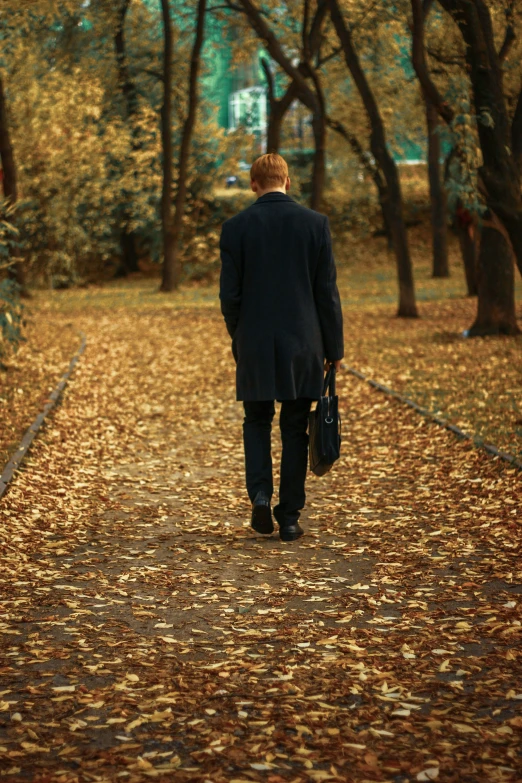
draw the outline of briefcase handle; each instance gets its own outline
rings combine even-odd
[[[335,396],[336,392],[336,369],[334,364],[330,362],[330,365],[325,377],[324,381],[323,392],[323,396]]]

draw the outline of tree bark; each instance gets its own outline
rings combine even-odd
[[[114,42],[118,72],[118,79],[121,92],[125,101],[126,119],[131,124],[138,107],[138,96],[136,86],[129,73],[125,43],[125,24],[126,16],[131,0],[121,0],[117,14],[117,25],[114,37]],[[138,271],[138,256],[136,246],[136,233],[128,228],[129,216],[124,208],[123,219],[124,224],[120,232],[121,264],[115,276],[125,276],[132,272]],[[134,129],[131,129],[132,145],[135,150],[138,146]]]
[[[321,206],[322,196],[325,187],[326,171],[326,112],[324,95],[319,75],[311,63],[309,46],[303,46],[303,52],[304,60],[303,67],[309,74],[314,84],[317,103],[312,120],[312,125],[315,151],[313,164],[311,198],[310,207],[315,210],[319,210]],[[306,32],[306,15],[303,30],[303,40],[309,40]],[[322,5],[326,9],[326,2]]]
[[[161,291],[174,291],[179,286],[180,268],[178,256],[183,217],[185,208],[187,189],[187,179],[191,145],[198,104],[198,79],[200,64],[201,51],[204,39],[204,29],[206,9],[206,0],[198,0],[196,31],[191,57],[189,80],[188,109],[182,132],[178,163],[178,180],[174,208],[174,218],[170,227],[171,235],[170,239],[171,243],[169,256],[165,255]],[[168,4],[168,0],[162,0],[162,4]]]
[[[292,81],[281,98],[277,99],[275,93],[275,89],[273,77],[268,62],[265,58],[261,58],[261,63],[267,83],[269,113],[267,127],[266,153],[275,153],[279,152],[281,144],[281,133],[284,117],[294,101],[298,98],[298,89],[296,83]]]
[[[475,322],[469,331],[467,336],[479,336],[495,334],[515,335],[520,333],[516,318],[514,276],[513,252],[509,240],[503,232],[488,222],[484,225],[481,242],[478,265],[478,310]]]
[[[328,0],[332,21],[343,49],[345,60],[363,102],[371,127],[370,145],[372,153],[380,168],[388,188],[386,210],[390,225],[393,247],[396,256],[399,286],[399,299],[398,316],[403,317],[418,317],[415,295],[412,266],[409,250],[407,232],[404,220],[401,188],[396,164],[388,150],[384,126],[375,98],[360,64],[349,29],[346,25],[337,0]]]
[[[449,276],[447,229],[447,202],[446,193],[442,181],[440,159],[441,152],[440,137],[438,131],[438,115],[437,111],[427,98],[425,98],[428,137],[428,169],[430,193],[433,254],[433,268],[432,273],[434,278],[444,278]]]
[[[131,0],[120,0],[120,5],[118,9],[117,22],[117,27],[114,37],[114,41],[118,71],[118,76],[120,88],[126,104],[126,114],[128,118],[132,118],[136,114],[138,107],[138,96],[136,86],[129,72],[126,53],[125,36],[125,22],[127,13]]]
[[[460,227],[458,231],[458,236],[463,264],[467,289],[467,296],[473,297],[478,295],[477,273],[478,271],[478,252],[480,249],[480,242],[477,242],[467,231],[463,231]]]
[[[267,126],[266,153],[278,153],[281,146],[281,135],[284,118],[291,104],[292,103],[281,99],[272,103],[269,107],[269,118]],[[295,92],[295,88],[293,82],[284,95],[288,96]]]
[[[172,67],[173,39],[170,15],[169,0],[161,0],[164,38],[163,79],[163,103],[161,111],[161,132],[163,155],[163,169],[161,207],[161,217],[163,241],[163,269],[162,282],[160,290],[168,291],[172,290],[175,284],[175,247],[172,222],[172,212],[171,199],[173,168],[173,152],[171,123],[172,105]]]
[[[289,76],[294,84],[299,98],[304,105],[313,113],[313,129],[315,149],[312,183],[311,207],[317,209],[321,202],[325,179],[325,143],[326,131],[324,107],[321,102],[321,97],[310,87],[302,70],[306,71],[305,62],[295,66],[285,52],[283,47],[257,7],[251,0],[237,0],[243,8],[253,29],[264,42],[267,50],[271,56]],[[326,2],[322,2],[318,7],[310,32],[310,49],[313,50],[313,44],[314,36],[319,35],[320,25],[326,9]]]
[[[139,271],[138,260],[138,255],[136,245],[136,235],[134,231],[128,230],[127,223],[121,229],[120,236],[121,258],[121,263],[115,274],[115,277],[125,277],[131,273]]]
[[[520,153],[515,130],[521,124],[518,104],[514,120],[510,128],[504,94],[501,64],[496,50],[492,22],[489,8],[483,0],[440,0],[440,4],[451,16],[458,26],[466,46],[466,55],[474,97],[474,103],[478,118],[477,126],[483,162],[479,172],[484,186],[486,203],[490,211],[498,217],[507,230],[519,269],[522,275],[522,209],[521,174],[519,167]],[[417,0],[411,0],[414,7]]]
[[[478,259],[480,248],[480,238],[481,232],[477,223],[473,223],[468,219],[463,219],[463,211],[461,207],[457,209],[454,221],[453,226],[458,238],[464,270],[467,288],[467,295],[471,297],[478,295],[478,286],[477,282],[478,272]]]
[[[431,78],[426,61],[424,37],[424,21],[428,9],[423,5],[422,0],[411,0],[413,20],[412,27],[412,53],[411,57],[413,66],[418,78],[426,100],[433,106],[444,121],[450,126],[454,118],[454,112],[451,106],[443,99]]]
[[[465,209],[460,199],[458,199],[455,208],[455,212],[452,216],[451,228],[458,239],[467,287],[467,295],[471,297],[478,295],[477,280],[478,258],[480,247],[481,228],[478,220],[474,219],[469,210]],[[444,166],[444,179],[445,187],[450,175],[450,170],[453,160],[458,157],[458,149],[453,147],[446,159]]]
[[[17,202],[18,195],[17,178],[17,172],[10,135],[8,123],[6,102],[2,76],[0,74],[0,155],[3,171],[3,189],[4,197],[14,204]]]
[[[474,297],[478,295],[477,275],[478,261],[478,251],[481,245],[472,238],[467,231],[459,227],[457,231],[465,277],[468,297]]]
[[[522,106],[519,102],[510,128],[503,90],[501,58],[496,52],[492,21],[489,8],[483,0],[439,0],[440,4],[458,25],[466,47],[466,58],[473,90],[479,138],[483,161],[479,174],[489,213],[489,220],[482,233],[478,265],[478,315],[469,334],[503,333],[515,335],[519,331],[515,318],[513,284],[513,254],[522,272],[522,205],[520,160],[522,123]],[[423,16],[420,0],[411,0],[414,20],[412,58],[415,69],[425,93],[431,96],[440,115],[449,125],[455,114],[441,99],[426,66],[424,53]]]
[[[18,197],[18,188],[17,171],[10,134],[7,113],[7,109],[3,79],[0,73],[0,160],[2,165],[3,175],[2,181],[4,198],[12,205],[16,204]],[[17,282],[20,287],[20,294],[25,297],[30,297],[26,287],[25,272],[22,262],[16,260],[8,269],[8,274],[9,278]]]
[[[321,30],[327,9],[326,0],[320,0],[309,29],[309,1],[305,0],[302,28],[302,58],[297,71],[304,76],[311,76],[315,89],[315,93],[311,93],[315,100],[311,101],[308,96],[303,99],[302,89],[296,81],[292,81],[281,99],[276,100],[273,78],[266,60],[262,59],[261,63],[267,80],[269,105],[269,116],[266,148],[267,152],[278,152],[280,147],[282,122],[293,101],[299,97],[305,105],[313,105],[312,127],[314,140],[314,158],[312,170],[310,204],[312,209],[320,209],[326,176],[326,117],[324,99],[319,77],[311,62],[311,57],[317,54],[321,41]]]
[[[512,123],[512,128],[511,132],[513,157],[518,170],[519,175],[522,179],[522,88],[518,97],[518,98]]]

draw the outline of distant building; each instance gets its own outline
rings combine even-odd
[[[267,93],[266,89],[259,85],[257,86],[243,88],[230,93],[228,97],[228,130],[233,131],[241,126],[258,136],[265,136],[267,127]]]
[[[241,128],[255,135],[259,142],[260,147],[264,146],[268,119],[267,90],[264,75],[259,64],[259,51],[255,51],[249,61],[232,65],[230,54],[220,46],[215,48],[210,41],[211,48],[207,49],[206,60],[210,66],[205,77],[204,91],[207,98],[216,105],[219,125],[231,132]]]

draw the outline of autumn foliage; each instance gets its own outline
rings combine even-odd
[[[24,433],[44,408],[85,333],[87,345],[59,403],[42,423],[27,456],[0,501],[0,779],[36,783],[168,783],[423,783],[519,783],[521,738],[520,481],[522,414],[520,350],[522,115],[520,73],[522,10],[514,0],[377,0],[225,0],[221,3],[133,0],[3,0],[0,12],[0,184],[0,469],[17,453]],[[264,151],[282,151],[290,166],[292,196],[329,214],[345,321],[346,367],[338,375],[343,435],[341,460],[326,478],[309,477],[304,537],[291,545],[252,533],[243,477],[241,414],[234,395],[234,362],[218,306],[219,234],[222,221],[252,202],[247,168]],[[229,92],[266,89],[267,127],[260,132],[249,109],[228,129],[216,97],[225,84]],[[433,420],[456,426],[470,436],[463,440]],[[360,379],[361,375],[398,393],[384,394]],[[397,394],[423,407],[422,414],[402,404]],[[490,443],[514,462],[483,450]],[[225,187],[227,175],[238,175],[238,187]]]

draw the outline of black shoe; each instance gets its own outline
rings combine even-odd
[[[301,537],[304,533],[304,531],[298,523],[296,522],[288,525],[280,525],[280,539],[283,541],[293,541]]]
[[[260,534],[269,535],[274,532],[274,528],[270,506],[270,499],[264,492],[259,491],[256,496],[253,503],[252,508],[251,527]]]

